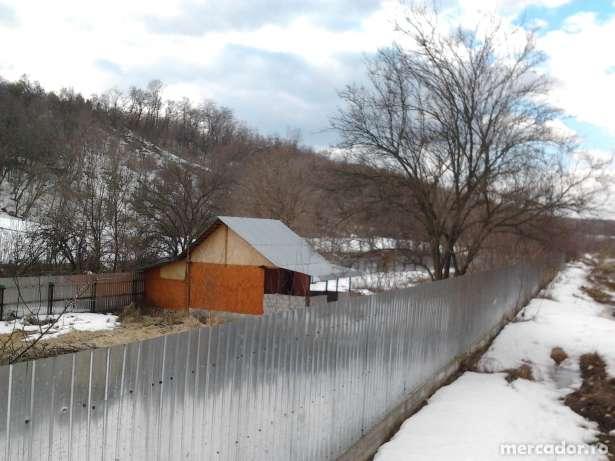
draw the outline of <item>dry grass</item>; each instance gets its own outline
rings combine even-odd
[[[595,301],[601,304],[613,304],[613,299],[611,295],[604,291],[596,285],[590,286],[582,286],[581,290]]]
[[[550,357],[556,364],[558,366],[569,357],[562,347],[554,347],[550,353]]]
[[[611,378],[607,375],[605,361],[596,353],[581,355],[579,362],[583,383],[580,389],[570,394],[565,398],[565,402],[572,410],[586,418],[596,422],[602,433],[599,440],[607,445],[612,456],[615,455],[615,435],[610,435],[615,429],[615,378]]]
[[[607,290],[615,291],[615,261],[609,258],[610,259],[603,259],[596,264],[593,268],[591,272],[590,277],[594,282],[599,284],[603,286]]]
[[[586,261],[592,268],[588,279],[590,286],[583,286],[582,290],[595,301],[602,304],[615,305],[615,260],[610,255],[603,253],[592,259]]]
[[[169,334],[178,333],[196,328],[206,323],[215,324],[220,323],[220,319],[200,319],[184,311],[157,310],[145,308],[139,308],[130,304],[119,315],[120,325],[112,330],[90,331],[80,331],[74,330],[56,337],[42,340],[19,359],[22,361],[53,356],[83,350],[106,347],[149,339]],[[12,343],[7,350],[14,350],[23,349],[28,343],[24,341],[26,335],[19,330],[10,335],[0,335],[0,344],[7,342]],[[7,363],[7,357],[0,356],[0,364]]]
[[[528,364],[523,364],[517,368],[508,370],[507,371],[506,381],[510,383],[517,379],[523,379],[533,381],[534,379],[531,366]]]

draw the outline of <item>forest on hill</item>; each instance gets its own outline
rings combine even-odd
[[[305,236],[380,235],[396,232],[381,205],[376,220],[364,201],[370,193],[353,197],[343,188],[340,173],[356,167],[332,160],[327,152],[316,152],[300,143],[298,138],[265,137],[235,118],[232,111],[211,101],[196,104],[186,98],[179,101],[162,101],[162,82],[154,80],[144,88],[131,87],[125,94],[115,89],[87,98],[66,88],[58,93],[45,91],[39,84],[24,77],[18,81],[0,81],[0,210],[8,215],[36,223],[36,246],[30,240],[29,259],[43,259],[50,264],[64,264],[74,271],[119,270],[166,255],[178,254],[201,232],[215,215],[236,215],[279,219]],[[379,204],[380,191],[375,190],[371,202]]]
[[[186,98],[179,101],[162,100],[163,83],[154,79],[145,88],[131,87],[126,93],[115,89],[88,98],[67,89],[54,94],[25,77],[17,81],[0,80],[0,209],[4,213],[36,224],[24,247],[10,259],[60,267],[73,272],[129,269],[160,257],[176,255],[188,246],[216,215],[235,215],[280,219],[303,236],[329,239],[352,236],[368,240],[385,237],[393,240],[396,254],[420,264],[431,257],[419,243],[427,240],[413,216],[413,210],[403,178],[395,171],[349,161],[303,146],[297,137],[265,137],[236,118],[231,110],[208,101],[197,104]],[[485,247],[493,249],[481,255],[481,263],[491,266],[570,244],[574,232],[580,223],[546,215],[504,236],[493,235]]]

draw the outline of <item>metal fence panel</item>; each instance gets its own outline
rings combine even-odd
[[[76,353],[74,365],[71,406],[70,443],[69,460],[78,460],[87,459],[88,453],[88,444],[90,435],[89,430],[90,415],[89,410],[91,390],[91,370],[92,352],[90,351]]]
[[[15,277],[8,277],[0,278],[0,287],[4,287],[0,310],[4,319],[29,315],[44,315],[49,313],[56,314],[64,312],[106,312],[115,311],[124,307],[142,296],[144,291],[144,278],[141,272],[123,273],[64,275],[54,275]]]
[[[0,457],[8,461],[43,459],[58,460],[236,460],[329,460],[338,457],[412,392],[429,381],[455,357],[469,350],[503,319],[511,316],[540,287],[545,267],[523,265],[366,297],[346,298],[338,302],[242,320],[135,343],[0,367]],[[31,278],[21,295],[9,294],[45,306],[48,283],[55,283],[53,296],[68,297],[75,289],[57,278]],[[96,308],[110,308],[112,299],[126,301],[140,281],[134,279],[96,283]],[[81,300],[91,308],[92,297]]]

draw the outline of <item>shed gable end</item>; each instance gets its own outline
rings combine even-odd
[[[272,263],[263,256],[247,242],[226,225],[220,225],[202,242],[192,251],[190,259],[194,262],[198,262],[214,264],[221,264],[245,266],[256,266],[275,267]]]

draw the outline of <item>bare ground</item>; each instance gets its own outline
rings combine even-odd
[[[609,447],[609,460],[615,460],[615,423],[615,378],[607,376],[605,361],[597,353],[583,354],[579,360],[583,384],[578,390],[570,394],[565,398],[565,402],[572,410],[586,418],[597,423],[602,434],[599,438],[601,442]]]
[[[589,284],[582,287],[582,290],[596,302],[610,306],[615,306],[615,259],[612,254],[607,253],[603,253],[594,258],[588,259],[584,261],[592,267],[588,280]]]
[[[90,331],[81,331],[73,330],[59,336],[38,341],[32,348],[19,357],[18,361],[23,361],[53,356],[90,349],[106,347],[149,339],[169,334],[178,333],[199,327],[205,324],[217,324],[222,322],[216,317],[208,318],[202,317],[198,318],[185,312],[139,308],[131,305],[126,307],[119,315],[120,325],[112,330]],[[5,364],[9,362],[8,352],[25,349],[29,344],[24,333],[19,330],[9,335],[0,335],[0,344],[4,344],[5,356],[0,350],[0,364]]]
[[[609,459],[615,461],[615,377],[608,376],[605,362],[599,354],[595,352],[582,355],[579,360],[583,382],[580,388],[566,397],[565,402],[572,410],[588,419],[597,423],[602,434],[599,438],[601,442],[607,445],[609,449]],[[586,261],[592,268],[588,279],[589,285],[582,287],[583,291],[595,301],[608,307],[615,307],[615,253],[612,249]],[[611,309],[611,315],[615,316],[615,309]]]

